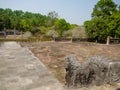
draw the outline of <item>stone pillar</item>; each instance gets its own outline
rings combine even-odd
[[[16,40],[16,31],[14,27],[14,40]]]
[[[109,37],[108,35],[106,44],[109,45],[110,43],[110,35]]]

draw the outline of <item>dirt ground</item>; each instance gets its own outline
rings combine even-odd
[[[98,55],[106,57],[113,60],[120,59],[120,44],[109,45],[101,44],[86,42],[73,43],[69,42],[34,42],[30,43],[31,42],[27,43],[23,43],[20,45],[29,47],[29,49],[33,52],[35,56],[39,58],[39,60],[41,60],[47,67],[55,76],[61,83],[65,83],[65,78],[64,80],[65,74],[64,63],[64,59],[66,55],[70,55],[71,54],[76,56],[80,62],[82,62],[88,58],[94,55]]]

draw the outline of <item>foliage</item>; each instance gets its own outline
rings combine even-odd
[[[81,26],[78,26],[73,29],[68,30],[63,32],[63,36],[65,37],[78,38],[87,38],[85,28]]]
[[[84,29],[85,28],[78,26],[80,27],[76,27],[76,28],[72,30],[72,37],[75,38],[86,38],[86,33]]]
[[[70,29],[74,29],[75,28],[79,26],[76,24],[71,24],[70,27]]]
[[[63,33],[63,32],[69,30],[71,26],[70,25],[68,22],[67,23],[65,19],[59,19],[55,22],[55,26],[58,31],[58,32],[60,35],[61,37]]]
[[[120,14],[120,11],[116,4],[111,0],[100,0],[95,6],[92,13],[92,19],[88,21],[86,21],[84,22],[84,26],[86,29],[87,34],[89,38],[95,38],[97,40],[106,40],[107,36],[116,37],[120,37],[120,16],[119,18]]]
[[[98,2],[93,9],[92,16],[94,18],[98,17],[101,18],[105,18],[110,16],[116,11],[116,7],[117,5],[112,1],[114,0],[102,0],[98,1]]]
[[[66,30],[68,31],[64,31],[62,35],[64,37],[72,37],[72,30]]]
[[[115,12],[112,16],[111,14],[108,25],[108,29],[110,33],[110,36],[115,37],[120,37],[120,10],[119,12]]]
[[[54,39],[57,37],[59,37],[59,34],[54,30],[49,30],[46,35],[47,36],[52,37]]]
[[[24,33],[24,37],[27,38],[33,37],[32,36],[31,32],[27,31]]]
[[[50,12],[49,11],[48,16],[49,19],[48,26],[53,26],[55,22],[58,18],[58,13],[57,13],[54,11]]]
[[[28,31],[32,33],[32,35],[38,36],[42,35],[42,36],[46,35],[47,31],[48,33],[50,29],[56,30],[62,37],[62,33],[65,31],[71,29],[69,28],[74,28],[78,25],[74,24],[71,24],[71,26],[68,22],[67,23],[65,19],[59,19],[58,17],[58,13],[54,12],[56,11],[49,12],[47,16],[46,15],[42,15],[39,13],[24,12],[21,10],[14,10],[14,11],[10,9],[9,8],[5,9],[0,8],[0,31],[6,29],[16,29],[16,30],[25,32]]]

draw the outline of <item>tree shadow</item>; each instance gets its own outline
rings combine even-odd
[[[120,90],[120,88],[119,88],[115,90]]]

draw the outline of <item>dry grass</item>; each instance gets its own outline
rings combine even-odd
[[[22,43],[23,47],[24,46],[30,47],[29,48],[35,55],[36,56],[44,63],[47,67],[58,79],[61,83],[65,83],[65,79],[64,78],[65,74],[64,63],[64,57],[67,55],[72,54],[76,56],[81,62],[90,57],[94,55],[101,55],[113,60],[116,59],[120,59],[120,47],[119,43],[118,45],[109,45],[108,47],[108,45],[92,43],[85,42],[77,43],[54,42],[39,42],[35,43]],[[114,90],[116,89],[114,88],[120,88],[118,84],[118,87],[116,86],[109,86],[99,87],[95,87],[95,89],[93,89],[93,86],[92,89],[90,89],[90,86],[89,89],[85,88],[79,90]],[[80,89],[76,89],[78,90]]]

